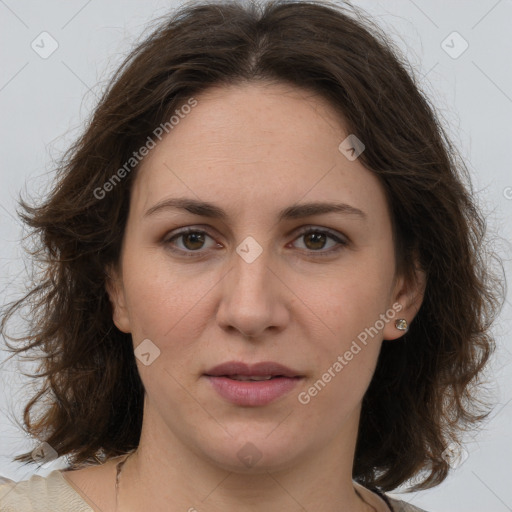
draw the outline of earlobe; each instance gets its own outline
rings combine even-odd
[[[122,285],[122,281],[117,270],[111,267],[105,271],[106,276],[105,285],[112,307],[113,322],[119,330],[125,333],[131,333],[129,317],[124,294],[124,289]]]
[[[417,265],[415,272],[414,278],[408,281],[404,277],[400,277],[396,283],[392,309],[397,312],[393,320],[387,323],[383,332],[383,339],[388,340],[394,340],[403,336],[409,329],[410,325],[418,312],[423,301],[426,287],[426,273]]]

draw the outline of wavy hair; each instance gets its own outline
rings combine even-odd
[[[466,166],[446,134],[437,115],[404,58],[382,30],[357,9],[324,1],[276,1],[260,3],[230,1],[189,3],[167,16],[132,50],[110,80],[80,136],[59,161],[51,191],[38,206],[20,199],[21,216],[36,244],[30,255],[42,268],[24,296],[5,307],[0,328],[13,355],[33,356],[40,364],[34,376],[40,385],[24,409],[24,429],[32,436],[46,442],[73,465],[100,463],[138,447],[142,423],[144,390],[136,367],[131,337],[115,328],[111,306],[106,290],[107,269],[118,262],[128,211],[131,187],[139,165],[135,165],[101,198],[99,192],[158,128],[189,99],[212,87],[260,81],[287,84],[317,93],[326,100],[367,148],[358,159],[382,182],[390,208],[395,237],[397,271],[413,280],[415,260],[426,273],[427,281],[423,303],[408,332],[400,340],[383,343],[374,376],[364,397],[352,477],[363,485],[389,491],[410,480],[420,478],[412,490],[431,488],[444,480],[450,468],[445,452],[450,443],[459,443],[463,432],[478,425],[488,414],[486,401],[481,399],[484,370],[496,345],[489,329],[500,309],[500,281],[489,265],[485,217],[477,205]],[[31,320],[27,335],[14,337],[7,335],[7,321],[25,306],[29,308]],[[34,462],[29,452],[13,460]]]

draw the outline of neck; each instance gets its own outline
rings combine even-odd
[[[125,462],[120,475],[118,491],[118,512],[128,512],[139,510],[148,510],[176,512],[180,511],[197,512],[206,509],[210,512],[226,512],[246,510],[253,512],[303,512],[307,510],[321,510],[327,512],[360,512],[377,511],[354,489],[351,474],[355,444],[349,445],[344,441],[351,438],[345,431],[328,445],[315,447],[312,452],[281,465],[257,463],[252,468],[241,465],[220,467],[217,461],[207,459],[206,455],[190,449],[180,443],[167,432],[167,443],[156,442],[166,436],[158,435],[158,424],[147,421],[143,430],[138,449]]]

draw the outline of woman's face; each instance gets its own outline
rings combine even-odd
[[[109,288],[114,306],[114,320],[119,329],[132,334],[136,350],[138,367],[146,392],[144,425],[162,445],[172,445],[225,468],[243,470],[250,458],[259,468],[286,468],[321,452],[338,454],[349,438],[355,442],[361,401],[372,377],[383,338],[394,339],[401,335],[394,325],[396,317],[411,320],[415,312],[407,301],[402,280],[394,277],[395,260],[390,216],[381,184],[351,153],[338,149],[349,134],[327,103],[318,97],[284,85],[252,84],[211,89],[195,98],[198,104],[151,150],[143,162],[134,183],[117,280]],[[231,361],[247,363],[276,362],[289,368],[298,379],[275,377],[266,382],[242,382],[229,377],[207,377],[213,367]],[[178,198],[215,205],[214,217],[206,207],[192,212],[165,202]],[[317,213],[303,207],[308,203],[347,205]],[[193,233],[183,235],[184,227]]]

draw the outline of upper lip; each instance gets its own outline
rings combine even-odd
[[[229,361],[216,366],[205,372],[206,375],[211,376],[228,376],[232,375],[253,376],[270,376],[299,377],[303,376],[299,372],[276,362],[267,361],[257,363],[250,365],[243,362]]]

